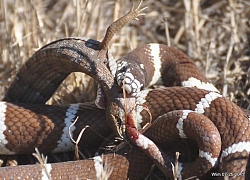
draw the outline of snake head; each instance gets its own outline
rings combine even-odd
[[[133,97],[121,97],[122,94],[118,94],[120,95],[120,97],[112,100],[112,102],[109,102],[108,105],[109,105],[106,111],[107,120],[108,120],[111,127],[118,137],[122,139],[126,139],[126,128],[128,124],[127,123],[127,119],[134,116],[133,111],[134,113],[135,107],[135,98]],[[136,128],[137,124],[135,122],[133,123]]]

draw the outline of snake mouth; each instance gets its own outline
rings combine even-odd
[[[134,116],[135,107],[136,99],[135,97],[132,97],[126,93],[123,99],[122,97],[116,98],[115,103],[111,105],[111,109],[112,113],[109,114],[111,115],[110,122],[111,128],[113,129],[118,137],[122,139],[126,139],[126,134],[127,118],[131,117],[129,116]],[[135,124],[134,126],[136,127],[136,120],[135,122],[133,118],[133,124]],[[113,106],[115,104],[118,106]]]

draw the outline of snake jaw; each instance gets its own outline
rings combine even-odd
[[[130,140],[134,141],[133,142],[137,140],[139,137],[139,133],[135,125],[135,122],[133,117],[131,113],[129,113],[126,118],[126,134]]]
[[[133,117],[135,113],[135,108],[136,98],[134,97],[129,96],[124,98],[120,97],[113,99],[114,101],[110,103],[109,104],[108,102],[109,106],[107,109],[107,116],[108,114],[107,120],[108,120],[111,127],[119,138],[123,139],[127,139],[126,138],[127,123],[128,117],[130,121],[131,120],[129,124],[137,129],[137,124],[135,120]]]

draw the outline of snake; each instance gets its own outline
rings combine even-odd
[[[180,51],[166,45],[150,44],[137,48],[115,61],[108,49],[108,45],[114,34],[125,25],[141,14],[141,0],[137,7],[132,6],[131,10],[123,17],[111,24],[101,42],[87,38],[65,38],[49,43],[34,53],[19,71],[6,93],[0,107],[0,153],[7,155],[32,153],[36,146],[41,153],[71,151],[76,147],[69,135],[75,137],[87,126],[94,127],[95,134],[89,128],[85,131],[78,144],[79,149],[91,147],[98,148],[103,138],[113,134],[125,140],[114,152],[102,154],[89,159],[49,164],[21,165],[14,167],[0,167],[0,179],[105,179],[108,175],[108,179],[144,179],[154,163],[168,177],[182,179],[193,177],[203,179],[214,174],[215,178],[246,179],[250,177],[249,159],[250,147],[250,111],[241,108],[221,95],[217,89],[212,85],[189,57]],[[59,106],[45,104],[62,82],[71,72],[83,72],[94,78],[101,88],[105,95],[105,109],[101,109],[92,102]],[[189,139],[196,142],[198,149],[198,157],[192,162],[180,162],[168,151],[176,142],[185,139]]]

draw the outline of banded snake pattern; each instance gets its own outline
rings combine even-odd
[[[94,179],[102,177],[103,164],[108,163],[113,167],[110,179],[139,179],[144,178],[154,162],[168,177],[173,178],[172,167],[174,159],[161,150],[168,147],[167,143],[174,139],[189,138],[197,142],[199,150],[198,158],[190,164],[180,163],[177,174],[179,179],[194,176],[203,178],[213,166],[220,172],[244,173],[244,176],[236,176],[231,178],[240,179],[248,179],[250,143],[249,112],[240,108],[219,94],[214,86],[208,82],[204,76],[187,56],[179,51],[164,45],[152,44],[140,47],[127,54],[116,63],[108,51],[107,45],[112,37],[109,33],[113,33],[140,14],[141,10],[137,7],[127,14],[128,20],[119,19],[116,24],[111,25],[104,39],[101,43],[94,40],[84,38],[67,38],[55,41],[43,47],[31,57],[17,75],[1,104],[1,154],[12,154],[33,152],[35,146],[42,152],[59,152],[65,147],[69,147],[65,151],[72,150],[74,146],[67,136],[69,132],[69,127],[75,118],[80,117],[73,129],[76,134],[85,126],[94,123],[93,127],[100,127],[95,130],[103,136],[109,135],[114,130],[118,135],[123,137],[125,128],[127,138],[139,147],[131,147],[127,145],[113,153],[95,157],[91,159],[72,162],[50,164],[46,165],[47,172],[37,165],[10,167],[1,168],[0,178],[40,179],[50,176],[54,179],[60,178],[71,179]],[[69,107],[49,106],[44,104],[51,96],[63,80],[72,72],[83,72],[90,75],[99,83],[106,95],[106,110],[99,109],[92,103],[70,105]],[[101,143],[98,136],[84,134],[81,140],[80,146],[97,146]],[[158,88],[151,90],[141,90],[141,88],[153,85],[161,82],[166,86],[186,86],[184,87],[174,87]],[[125,102],[122,95],[120,86],[123,86],[128,94]],[[144,134],[140,134],[137,130],[143,128]],[[150,111],[145,111],[145,106]],[[128,107],[124,108],[124,102]],[[147,152],[142,154],[141,150]]]

